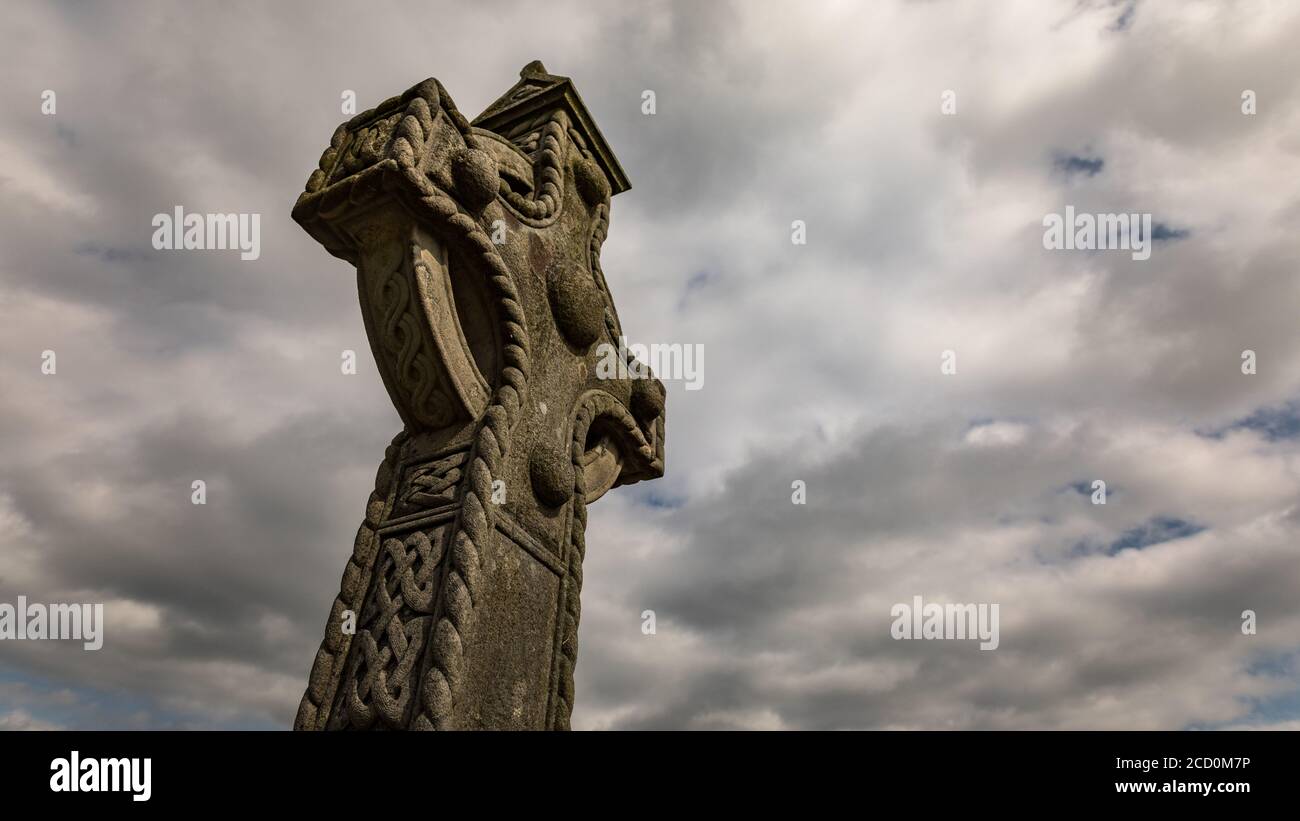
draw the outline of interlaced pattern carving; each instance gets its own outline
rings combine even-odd
[[[441,530],[434,530],[432,539],[423,531],[415,531],[403,540],[391,538],[384,541],[373,594],[359,620],[352,665],[355,669],[349,672],[344,698],[349,722],[358,729],[369,729],[378,718],[390,727],[401,728],[404,724],[411,693],[412,672],[419,660],[435,601],[437,568],[443,554]]]
[[[456,412],[450,397],[439,386],[439,375],[433,352],[421,327],[421,319],[417,313],[418,303],[411,299],[411,287],[406,269],[407,260],[403,260],[385,276],[377,279],[372,299],[380,314],[380,342],[396,362],[397,385],[407,396],[411,412],[419,422],[431,428],[437,428],[453,423]],[[412,244],[411,254],[418,254],[419,246]]]
[[[456,490],[463,475],[461,468],[468,454],[462,451],[437,460],[433,463],[412,469],[409,478],[393,511],[395,515],[414,512],[431,506],[450,503],[454,501]]]

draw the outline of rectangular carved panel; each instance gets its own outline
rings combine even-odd
[[[356,632],[330,721],[330,729],[367,729],[378,726],[405,727],[418,692],[418,664],[436,609],[442,559],[446,552],[447,525],[383,533],[369,592],[361,612],[357,615]]]

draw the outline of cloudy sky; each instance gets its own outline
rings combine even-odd
[[[433,75],[470,116],[499,96],[533,58],[574,80],[634,185],[616,199],[603,265],[632,341],[703,344],[704,389],[669,381],[666,477],[610,493],[590,509],[575,728],[1143,728],[1300,727],[1300,51],[1300,6],[1284,2],[530,3],[315,3],[10,3],[4,11],[0,127],[0,601],[104,601],[108,622],[104,649],[34,641],[0,643],[0,728],[288,728],[384,447],[400,426],[369,355],[351,272],[289,219],[289,210],[338,122],[345,89],[366,108]],[[261,213],[261,258],[153,250],[151,218],[179,204],[190,211]],[[1124,252],[1044,250],[1043,217],[1069,206],[1081,212],[1151,213],[1159,239],[1146,262]],[[892,640],[890,607],[920,594],[926,601],[999,604],[1001,644]],[[359,351],[359,374],[340,374],[342,350]],[[194,479],[208,483],[207,505],[189,503]],[[655,610],[657,633],[643,636],[641,611]],[[57,374],[41,373],[43,351],[57,352]],[[793,481],[806,482],[807,504],[791,504]],[[807,244],[791,243],[792,221],[805,221]],[[1096,479],[1107,482],[1107,505],[1091,503]],[[642,91],[656,92],[657,113],[642,114]],[[56,91],[56,114],[41,114],[45,89]],[[1256,612],[1256,634],[1243,634],[1242,611]],[[956,374],[941,373],[943,351],[955,353]],[[1255,351],[1256,374],[1242,373],[1244,350]]]

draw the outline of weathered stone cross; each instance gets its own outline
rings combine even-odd
[[[618,343],[622,330],[599,261],[612,195],[628,189],[628,181],[569,79],[552,75],[534,61],[515,86],[470,124],[438,81],[430,79],[339,126],[293,210],[293,217],[332,254],[356,266],[361,307],[374,357],[404,426],[386,452],[295,721],[296,729],[568,728],[572,709],[587,505],[612,487],[663,475],[664,391],[655,378],[598,379],[597,350]]]

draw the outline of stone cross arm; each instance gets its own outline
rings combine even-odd
[[[599,261],[612,197],[630,185],[571,82],[534,62],[523,68],[519,82],[471,123],[464,118],[438,80],[429,79],[338,126],[292,215],[330,253],[355,266],[361,311],[378,371],[405,426],[386,451],[295,720],[296,729],[568,728],[572,706],[587,505],[611,488],[663,475],[665,391],[643,366],[619,369],[613,379],[596,364],[619,346],[622,329]]]

